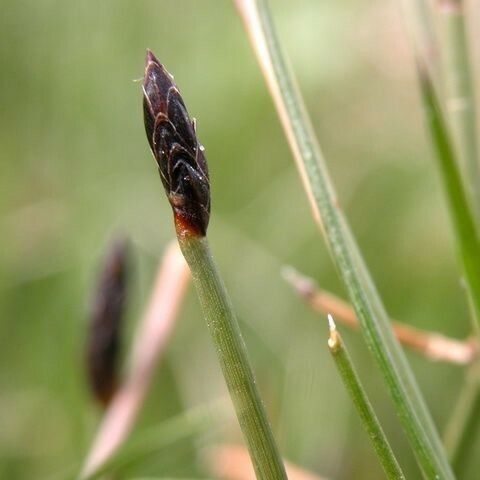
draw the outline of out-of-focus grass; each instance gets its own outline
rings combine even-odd
[[[0,477],[14,479],[44,478],[82,460],[99,416],[86,391],[82,359],[87,300],[98,257],[111,233],[120,230],[130,234],[138,248],[134,305],[130,308],[129,329],[133,329],[142,301],[146,298],[155,258],[173,235],[171,217],[143,134],[140,85],[132,81],[142,75],[145,48],[150,46],[173,73],[198,124],[199,135],[206,148],[212,177],[213,213],[209,236],[240,318],[259,383],[282,450],[291,461],[335,478],[381,478],[381,472],[325,349],[326,325],[299,301],[279,275],[283,263],[293,264],[339,295],[344,294],[311,217],[276,116],[232,5],[214,0],[66,2],[47,0],[3,0],[0,21],[0,162],[0,234]],[[322,5],[314,0],[272,1],[283,41],[294,64],[343,205],[392,316],[418,326],[464,337],[469,326],[455,260],[448,220],[424,131],[412,64],[402,35],[400,11],[392,4],[360,2]],[[137,432],[225,392],[219,369],[193,293],[183,310],[181,320],[144,411]],[[407,475],[418,475],[373,363],[356,334],[345,333],[369,393]],[[462,377],[460,369],[410,357],[437,422],[444,425]],[[238,430],[228,428],[174,448],[168,453],[135,468],[133,475],[205,475],[198,451],[208,441],[240,436]]]

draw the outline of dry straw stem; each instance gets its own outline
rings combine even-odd
[[[450,338],[435,332],[421,330],[399,322],[392,321],[392,327],[396,336],[400,343],[422,355],[430,360],[461,365],[468,365],[478,357],[478,344],[473,338],[462,341]],[[299,296],[304,299],[313,310],[324,315],[331,313],[339,323],[353,329],[358,329],[359,325],[358,319],[353,308],[348,303],[329,292],[318,288],[312,279],[301,274],[291,267],[285,267],[282,274]]]
[[[393,480],[405,480],[404,475],[396,459],[360,381],[349,354],[337,329],[332,316],[328,313],[328,318],[330,333],[328,344],[331,353],[342,380],[356,408],[359,416],[368,435],[388,479]]]
[[[247,449],[239,445],[222,445],[213,447],[207,452],[207,462],[210,470],[215,478],[220,478],[226,480],[255,480],[255,474]],[[324,477],[321,477],[313,473],[299,467],[291,463],[285,461],[285,466],[289,480],[328,480]]]
[[[174,328],[180,307],[182,304],[190,276],[188,267],[177,245],[172,243],[168,246],[160,263],[157,275],[149,303],[139,327],[132,349],[130,367],[124,380],[117,391],[104,415],[84,465],[81,478],[85,479],[90,477],[103,466],[108,459],[113,456],[129,435],[147,393],[160,357],[165,350]]]
[[[216,430],[218,426],[230,420],[227,401],[223,397],[183,411],[179,414],[139,432],[129,441],[124,443],[117,453],[106,461],[101,468],[92,475],[89,480],[117,478],[126,468],[130,469],[138,465],[142,465],[145,459],[157,455],[161,452],[165,452],[184,440],[191,439],[207,432],[211,433]],[[65,480],[66,476],[61,476]]]
[[[454,479],[453,474],[434,424],[403,352],[393,333],[389,319],[341,210],[321,152],[295,81],[282,52],[266,0],[236,0],[236,4],[267,82],[296,161],[315,216],[323,230],[333,258],[348,291],[358,317],[366,341],[383,375],[403,427],[425,477],[429,479]]]
[[[468,45],[468,35],[466,24],[465,6],[463,0],[437,0],[438,10],[441,26],[442,65],[444,100],[456,148],[463,166],[465,181],[468,186],[473,209],[477,222],[480,222],[480,166],[478,156],[476,115],[474,92],[472,81],[472,71]]]

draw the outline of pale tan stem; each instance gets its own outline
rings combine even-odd
[[[421,330],[399,322],[392,322],[393,330],[399,342],[431,360],[462,365],[470,364],[478,355],[478,345],[472,338],[462,341],[446,337],[438,333]],[[332,314],[337,321],[353,329],[359,328],[358,321],[354,309],[346,302],[332,294],[318,288],[311,279],[297,272],[293,268],[284,269],[284,277],[293,287],[298,294],[316,311],[325,315]]]
[[[313,216],[320,228],[324,231],[324,226],[320,213],[304,163],[302,160],[302,147],[296,139],[294,128],[292,128],[286,103],[282,97],[282,92],[278,82],[271,56],[268,49],[268,45],[265,39],[257,6],[255,1],[249,0],[233,0],[244,24],[245,29],[258,60],[259,66],[264,76],[266,83],[275,105],[286,136],[291,149],[306,193],[311,207]],[[312,132],[311,138],[315,138],[311,124],[307,114],[303,120],[307,123],[306,128]],[[335,197],[335,202],[337,202],[336,195],[332,190],[331,194]],[[304,108],[303,104],[298,108]],[[292,77],[292,82],[296,80]],[[317,144],[315,148],[319,148]]]
[[[208,455],[208,462],[210,470],[215,478],[220,478],[226,480],[255,480],[255,475],[247,449],[245,447],[237,445],[224,445],[217,446],[209,450]],[[285,466],[289,480],[326,480],[326,479],[285,461]]]
[[[182,304],[190,276],[188,267],[176,242],[168,247],[160,264],[155,282],[147,308],[138,329],[132,348],[130,367],[123,382],[120,386],[105,413],[84,465],[81,478],[86,479],[99,469],[114,454],[127,438],[134,424],[149,388],[159,360],[167,345],[173,331],[181,304]]]

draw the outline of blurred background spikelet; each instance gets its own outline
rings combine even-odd
[[[93,396],[104,406],[108,405],[118,385],[120,372],[119,358],[122,338],[122,322],[125,312],[127,297],[129,267],[128,246],[126,239],[119,238],[110,244],[102,264],[94,295],[86,348],[88,379]]]

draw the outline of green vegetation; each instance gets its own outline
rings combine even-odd
[[[339,236],[327,246],[321,241],[279,121],[232,2],[152,1],[57,2],[5,0],[2,4],[0,47],[2,74],[0,133],[0,216],[2,239],[0,254],[0,477],[13,480],[77,478],[103,413],[88,392],[84,358],[88,314],[100,258],[113,237],[124,233],[131,241],[133,264],[121,357],[126,360],[154,278],[157,261],[175,233],[142,126],[141,85],[145,49],[150,47],[173,74],[191,113],[198,118],[197,134],[206,150],[210,172],[212,208],[208,237],[231,297],[278,448],[288,461],[329,480],[382,478],[383,472],[324,344],[327,337],[316,312],[304,305],[279,275],[284,264],[292,265],[340,298],[350,298],[365,336],[342,328],[358,374],[405,478],[453,478],[435,430],[444,432],[457,479],[474,480],[480,467],[478,360],[468,367],[435,362],[399,349],[380,304],[393,319],[420,329],[464,340],[474,332],[465,289],[475,310],[479,310],[475,264],[478,242],[475,199],[475,108],[468,108],[460,118],[448,116],[448,99],[463,91],[471,101],[476,65],[465,57],[476,34],[467,10],[462,18],[436,18],[442,12],[420,9],[429,16],[429,26],[446,27],[428,38],[440,54],[424,59],[436,81],[423,92],[431,117],[425,117],[414,64],[398,5],[362,1],[325,4],[314,0],[270,0],[279,39],[295,73],[312,125],[308,134],[319,139],[336,194],[322,199],[341,209]],[[196,294],[190,289],[130,438],[104,468],[121,478],[213,478],[209,454],[212,445],[243,443]],[[345,251],[353,258],[350,270],[338,260]],[[325,232],[332,237],[322,204]],[[431,118],[432,138],[424,118]],[[417,51],[432,52],[430,44]],[[340,252],[339,239],[348,247]]]

